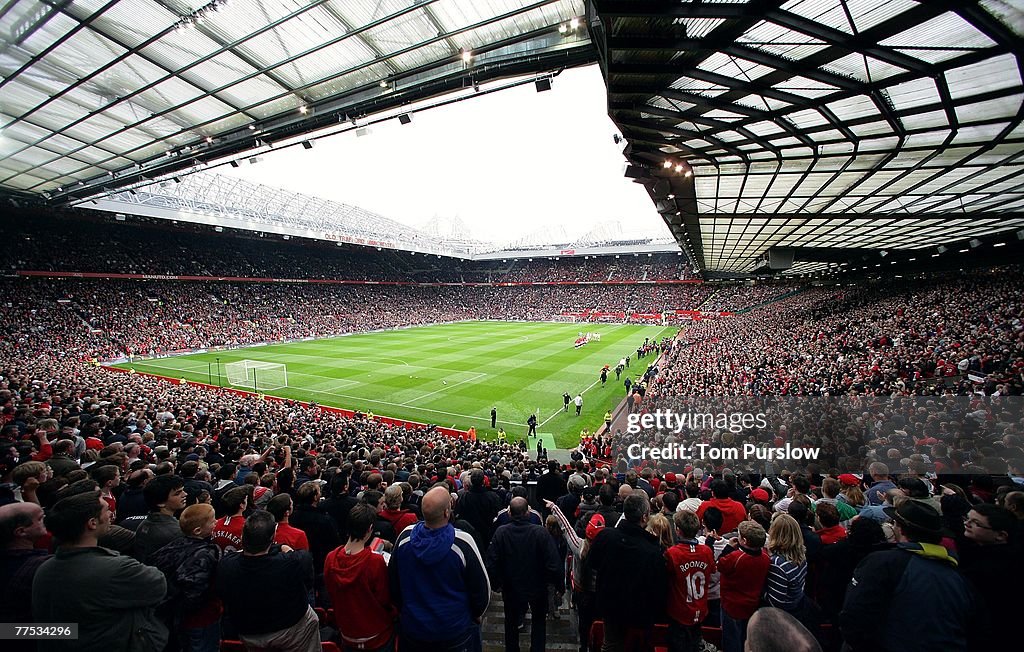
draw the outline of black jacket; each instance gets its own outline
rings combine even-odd
[[[565,479],[560,471],[553,472],[549,471],[539,478],[537,488],[537,495],[539,500],[549,500],[553,502],[557,501],[560,497],[567,493],[567,484]]]
[[[849,538],[823,547],[821,555],[821,567],[818,581],[816,598],[826,621],[831,622],[835,620],[842,608],[846,592],[858,564],[869,554],[890,548],[890,544],[879,544],[870,546],[860,545]]]
[[[148,563],[162,571],[167,579],[169,601],[173,602],[171,609],[177,617],[199,609],[215,596],[213,587],[217,566],[221,557],[220,548],[211,541],[185,536],[170,542],[151,555]]]
[[[839,619],[843,638],[853,651],[868,650],[872,652],[955,651],[968,649],[969,639],[976,634],[978,611],[976,599],[967,581],[957,570],[957,562],[942,546],[916,543],[901,543],[891,550],[869,554],[857,567],[850,583]]]
[[[963,574],[971,583],[980,599],[983,611],[987,616],[988,625],[981,636],[980,648],[988,650],[997,649],[1008,641],[1019,640],[1019,620],[1020,608],[1017,597],[1024,582],[1024,556],[1020,550],[1010,544],[979,546],[963,538],[957,542],[961,560],[960,568]]]
[[[657,538],[638,525],[624,521],[615,528],[611,522],[593,539],[587,561],[597,574],[598,601],[597,610],[605,621],[625,626],[643,627],[664,621],[664,605],[666,601],[668,588],[665,557]]]
[[[296,504],[292,513],[289,517],[289,524],[303,531],[307,536],[313,561],[313,566],[317,575],[322,575],[327,554],[343,543],[340,538],[336,523],[331,517],[317,508],[311,505]]]
[[[531,523],[521,516],[498,528],[487,551],[486,565],[493,590],[503,592],[506,596],[524,599],[546,595],[547,585],[553,585],[558,592],[564,592],[563,560],[559,558],[553,539],[544,527]]]
[[[158,512],[151,512],[136,530],[133,549],[133,556],[139,561],[148,564],[151,555],[173,540],[184,536],[180,528],[178,519]]]
[[[463,493],[457,502],[456,509],[458,517],[468,522],[476,533],[475,540],[481,552],[485,551],[492,534],[492,526],[495,519],[501,509],[500,500],[496,492],[482,487],[473,487]]]

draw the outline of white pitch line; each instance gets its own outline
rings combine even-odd
[[[411,406],[401,403],[397,403],[359,396],[344,394],[337,392],[331,392],[311,390],[305,390],[341,398],[352,399],[357,407],[359,403],[368,403],[410,408],[422,412],[448,415],[485,423],[490,424],[490,418],[456,413],[434,409]],[[497,419],[497,423],[514,427],[521,426],[524,424]],[[346,409],[355,409],[355,406],[330,406]],[[182,369],[176,369],[179,371],[187,371]]]
[[[538,425],[538,429],[543,426],[552,419],[560,413],[567,410],[563,407],[550,416]],[[587,388],[580,393],[580,395],[584,394],[591,389],[601,381],[599,379],[596,381]],[[575,407],[573,403],[570,403],[570,409],[574,409]]]
[[[430,396],[457,386],[463,384],[474,381],[488,374],[483,373],[475,374],[475,377],[467,379],[451,385],[447,385],[439,389],[406,402],[399,404],[403,406],[409,406],[410,403],[421,401],[421,400]]]

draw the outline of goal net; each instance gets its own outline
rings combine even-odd
[[[288,387],[286,364],[247,360],[224,364],[229,384],[259,391],[271,390]]]

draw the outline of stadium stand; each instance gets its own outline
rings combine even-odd
[[[1024,578],[1024,189],[1021,183],[1022,11],[1020,1],[791,0],[787,2],[488,1],[338,2],[7,2],[0,11],[0,619],[4,652],[431,651],[564,650],[990,652],[1021,649],[1019,595]],[[524,84],[546,91],[565,69],[598,62],[628,181],[643,187],[671,238],[635,237],[599,225],[578,240],[525,238],[507,248],[408,227],[363,208],[260,185],[235,176],[274,150],[311,150],[318,139],[384,122]],[[106,362],[301,340],[468,320],[577,323],[501,325],[564,329],[579,347],[626,323],[652,326],[635,351],[586,376],[617,402],[575,448],[547,451],[544,439],[449,428],[260,393],[203,383],[102,366]],[[414,163],[376,172],[400,184]],[[529,179],[504,179],[509,192],[529,192]],[[675,414],[678,427],[643,425]],[[576,152],[570,135],[560,144],[570,163]]]

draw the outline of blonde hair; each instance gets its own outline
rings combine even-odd
[[[860,507],[865,505],[866,501],[862,490],[857,485],[843,488],[842,493],[847,497],[847,503],[854,507]]]
[[[673,546],[672,525],[667,517],[659,513],[651,516],[648,521],[646,530],[657,537],[662,547],[667,548]]]
[[[767,544],[771,553],[782,557],[796,564],[800,564],[806,561],[806,550],[801,530],[797,520],[787,514],[780,514],[773,520],[769,530]]]

